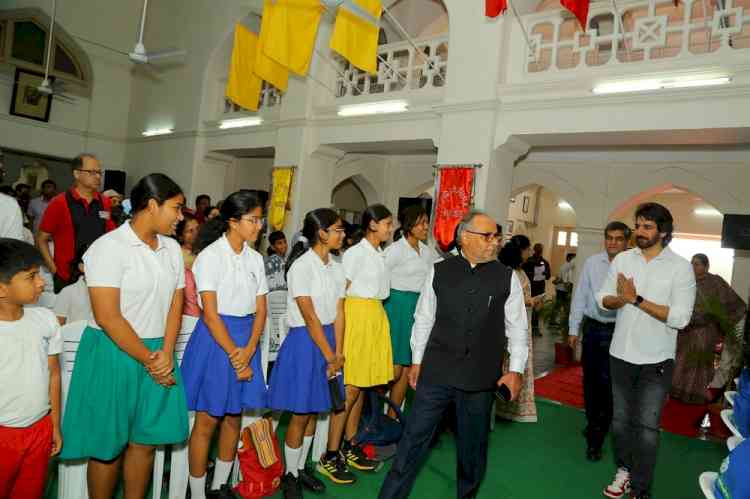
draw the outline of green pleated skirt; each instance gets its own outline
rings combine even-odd
[[[391,338],[393,357],[393,363],[397,365],[411,365],[412,361],[412,354],[410,344],[411,333],[414,322],[414,315],[417,303],[420,293],[391,289],[389,298],[383,302],[390,325]]]
[[[82,336],[77,353],[62,423],[64,444],[61,454],[61,459],[74,459],[93,458],[106,461],[118,457],[129,443],[148,445],[162,445],[183,442],[188,438],[188,415],[182,379],[176,359],[174,374],[177,384],[167,388],[160,385],[151,378],[145,367],[119,348],[103,330],[87,327]],[[164,338],[141,339],[150,351],[162,349]]]

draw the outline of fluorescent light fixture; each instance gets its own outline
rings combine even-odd
[[[263,121],[261,117],[248,117],[246,118],[241,118],[222,120],[219,125],[219,129],[228,129],[235,128],[256,126],[260,125]]]
[[[567,201],[561,200],[560,202],[559,200],[558,206],[560,209],[571,210],[572,212],[573,208],[572,205],[570,205]]]
[[[673,78],[657,79],[639,80],[605,83],[596,86],[591,90],[595,94],[624,93],[677,88],[690,88],[708,86],[713,86],[727,84],[731,82],[731,77],[725,76],[716,76],[718,77],[688,78]]]
[[[703,216],[720,217],[723,215],[719,211],[713,208],[696,208],[693,213],[697,216]]]
[[[408,101],[399,100],[397,101],[392,101],[376,102],[341,106],[338,111],[338,115],[344,117],[378,114],[398,113],[407,111],[408,107]]]
[[[161,128],[159,129],[152,129],[142,132],[142,136],[146,137],[172,134],[174,129],[170,128]]]

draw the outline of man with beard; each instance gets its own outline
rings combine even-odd
[[[585,411],[587,423],[585,434],[587,442],[586,458],[591,461],[600,461],[602,453],[601,449],[612,421],[612,390],[609,360],[609,351],[615,326],[616,312],[611,310],[603,310],[597,305],[596,294],[602,287],[613,259],[626,249],[632,231],[625,223],[614,221],[609,223],[605,229],[605,251],[591,256],[586,260],[572,300],[569,321],[569,343],[572,348],[576,347],[580,328],[583,335],[582,346],[582,354]]]
[[[613,392],[613,440],[616,463],[618,467],[614,480],[603,492],[605,496],[613,498],[630,497],[636,499],[650,498],[650,489],[657,456],[661,413],[671,386],[678,331],[689,323],[695,301],[696,287],[694,273],[689,262],[672,251],[668,246],[672,238],[673,218],[668,209],[656,203],[646,203],[639,206],[635,215],[635,231],[637,247],[621,253],[613,260],[603,287],[597,295],[597,302],[604,309],[617,311],[616,324],[610,351],[610,364]]]
[[[527,321],[522,288],[514,272],[497,260],[498,245],[502,236],[494,220],[483,213],[474,211],[465,216],[457,228],[455,237],[460,253],[435,264],[424,283],[414,316],[415,320],[411,335],[412,363],[408,378],[416,393],[392,467],[385,480],[379,494],[379,499],[400,499],[408,497],[436,429],[448,407],[455,403],[457,460],[457,498],[474,498],[486,470],[491,407],[494,391],[503,385],[504,395],[513,400],[518,396],[528,355]],[[506,345],[510,354],[508,374],[502,375],[502,366]]]

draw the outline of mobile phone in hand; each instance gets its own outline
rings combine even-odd
[[[495,390],[495,396],[499,399],[506,402],[510,401],[512,397],[510,390],[507,385],[502,384]]]

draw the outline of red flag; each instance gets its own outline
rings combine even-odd
[[[447,249],[448,245],[453,241],[455,229],[461,219],[469,210],[471,206],[474,180],[474,167],[459,167],[457,168],[442,168],[440,172],[438,190],[436,197],[435,219],[433,232],[436,240],[443,250]]]
[[[504,12],[507,8],[507,0],[485,0],[485,16],[494,18],[498,16]]]
[[[583,30],[585,31],[587,26],[587,20],[589,8],[590,0],[561,0],[561,5],[575,15],[579,22]]]

